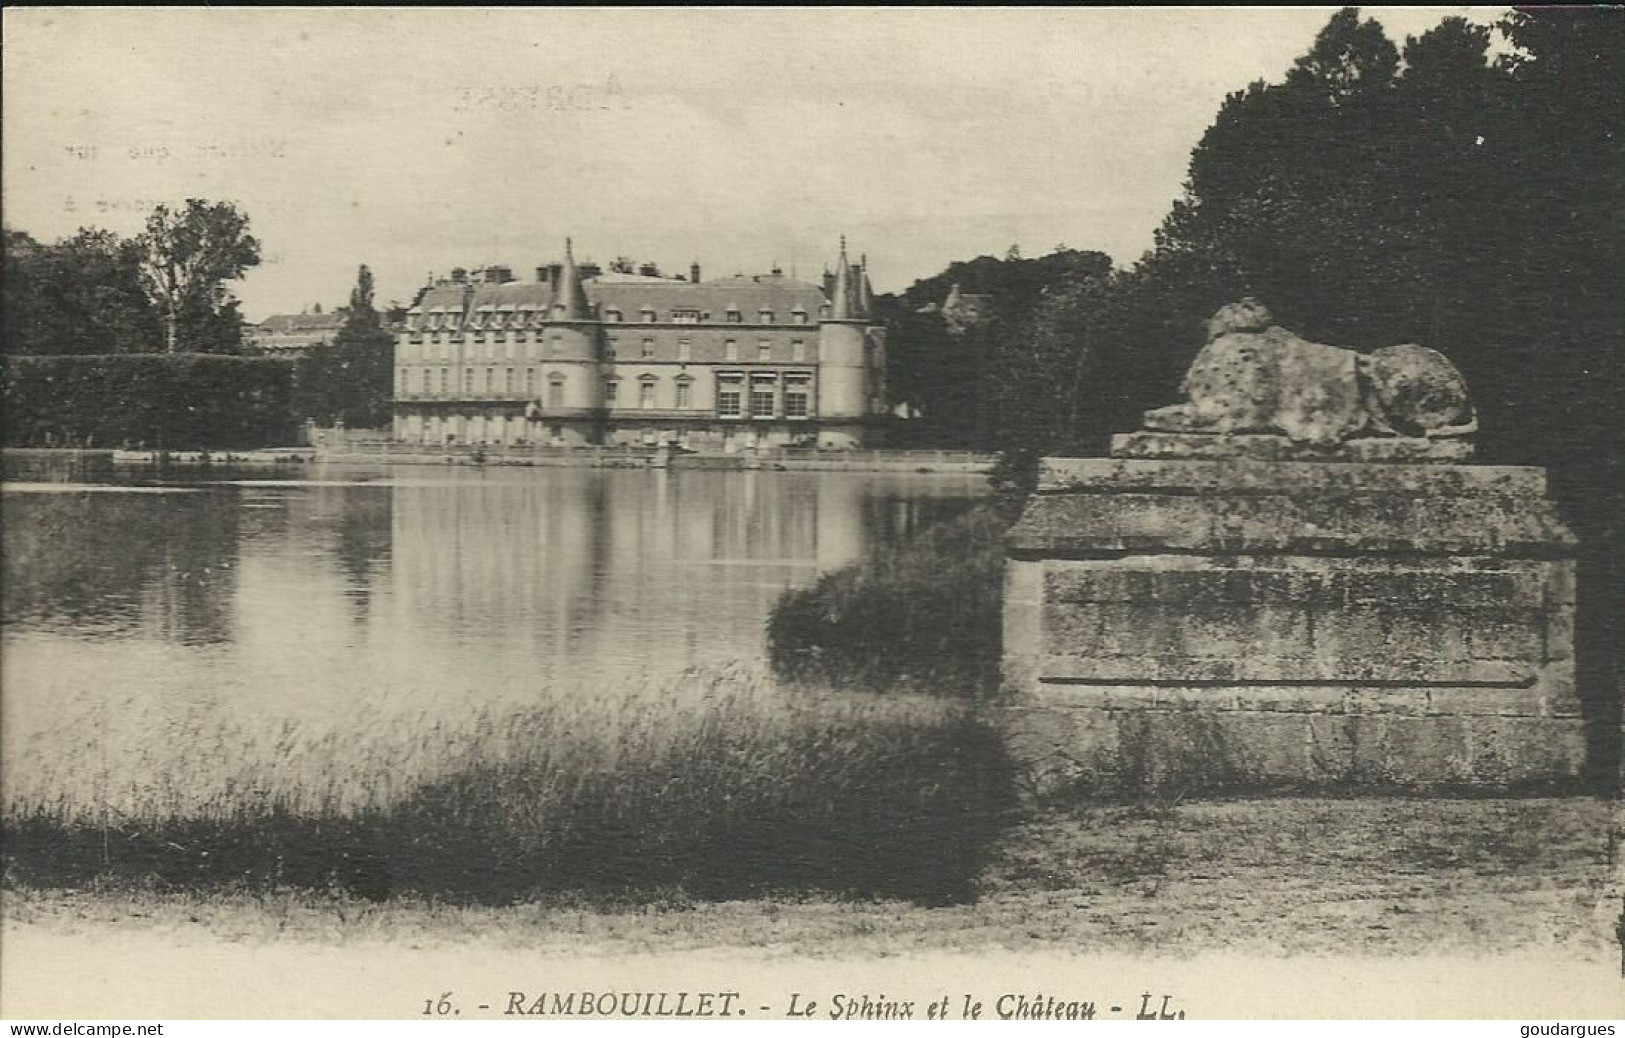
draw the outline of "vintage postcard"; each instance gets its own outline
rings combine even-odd
[[[1571,1022],[1625,1016],[1625,896],[1619,803],[1625,630],[1624,248],[1625,9],[31,8],[4,11],[3,668],[0,672],[0,1015],[11,1020],[935,1020],[1494,1019]]]

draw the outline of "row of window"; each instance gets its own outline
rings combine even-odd
[[[467,329],[479,331],[488,330],[522,329],[533,326],[537,317],[547,317],[547,310],[530,308],[511,310],[480,308],[469,313],[465,318],[463,312],[434,310],[424,314],[407,315],[407,329],[413,331],[434,331]],[[688,308],[675,308],[668,313],[669,323],[694,324],[712,321],[712,312]],[[764,307],[756,312],[756,324],[777,324],[777,312]],[[799,307],[790,312],[789,323],[803,325],[810,324],[809,312]],[[612,307],[604,310],[604,320],[611,323],[625,323],[623,309]],[[652,308],[642,308],[638,313],[642,323],[660,323],[660,312]],[[724,311],[724,323],[742,324],[744,313],[734,307]],[[827,316],[829,306],[820,306],[820,316]],[[555,313],[562,313],[564,307],[553,307]]]
[[[670,323],[696,323],[709,322],[712,318],[712,312],[688,308],[677,308],[670,311]],[[757,311],[757,324],[777,324],[776,311],[764,307]],[[611,323],[623,323],[625,313],[619,308],[611,307],[604,310],[604,320]],[[809,313],[804,309],[798,307],[790,312],[790,323],[804,325],[809,323]],[[638,312],[642,323],[659,323],[659,312],[652,308],[645,307]],[[743,324],[743,311],[731,307],[724,312],[724,323]],[[820,315],[827,316],[829,306],[820,306]]]
[[[763,339],[757,342],[756,358],[760,363],[773,361],[773,340]],[[677,341],[677,361],[688,362],[693,360],[693,341],[680,337]],[[805,340],[797,339],[790,342],[791,363],[804,363],[807,358]],[[740,348],[737,340],[731,338],[724,341],[724,361],[737,363],[740,359]],[[641,339],[639,357],[643,359],[653,359],[656,353],[656,340],[648,337]],[[613,360],[619,356],[619,339],[610,335],[606,345],[606,358]]]
[[[779,378],[773,373],[717,375],[717,415],[726,418],[744,417],[747,399],[750,417],[771,418],[779,415]],[[782,416],[789,418],[807,418],[810,413],[811,375],[795,374],[784,377]],[[658,408],[658,377],[644,374],[637,381],[637,408],[647,410]],[[674,382],[673,407],[678,410],[692,409],[692,378],[680,375]],[[547,405],[553,408],[563,407],[566,375],[551,372],[548,376]],[[613,408],[620,405],[620,379],[606,379],[603,384],[604,406]],[[523,374],[526,398],[536,399],[537,371],[528,368]],[[508,367],[503,374],[503,394],[513,397],[516,387],[516,370]],[[467,368],[463,373],[463,394],[472,397],[476,390],[476,372]],[[421,368],[417,388],[423,393],[429,393],[435,371]],[[451,384],[450,368],[440,368],[438,372],[439,393],[448,396]],[[399,380],[401,394],[411,394],[414,390],[411,369],[402,369]],[[496,392],[496,369],[488,368],[484,370],[484,392],[489,396]]]
[[[514,343],[508,342],[499,349],[497,343],[488,343],[485,352],[488,359],[517,359]],[[806,363],[807,353],[805,340],[795,339],[790,342],[790,362],[795,363]],[[677,361],[688,362],[693,361],[693,342],[687,338],[679,338],[676,343]],[[756,359],[762,363],[774,360],[772,340],[760,339],[756,348]],[[740,348],[737,340],[731,338],[724,341],[724,361],[735,362],[740,360]],[[656,353],[656,340],[650,336],[640,340],[639,355],[642,359],[653,359]],[[619,339],[611,335],[606,342],[606,359],[616,359],[619,351]],[[555,335],[550,342],[551,356],[560,357],[565,353],[563,338]],[[403,352],[406,359],[412,359],[409,345]],[[449,351],[442,351],[442,358],[450,360]],[[418,351],[424,355],[430,351]]]
[[[450,395],[452,391],[451,368],[438,368],[438,380],[434,369],[400,369],[398,377],[399,392],[404,395],[416,393],[427,394],[435,392],[437,386],[439,395]],[[519,388],[515,368],[504,369],[501,387],[504,395],[512,397]],[[477,388],[475,369],[463,369],[461,389],[464,396],[473,396]],[[535,398],[537,385],[537,372],[533,369],[525,369],[522,376],[525,397]],[[483,390],[485,395],[495,395],[498,387],[496,368],[485,368],[483,375]],[[564,376],[555,372],[549,376],[549,384],[562,388]],[[413,370],[418,372],[417,379],[413,378]]]
[[[716,415],[723,418],[741,418],[748,393],[749,416],[753,418],[771,418],[779,416],[777,376],[766,373],[750,375],[748,381],[744,375],[718,375]],[[786,418],[805,418],[809,416],[810,376],[792,375],[785,378],[782,416]]]

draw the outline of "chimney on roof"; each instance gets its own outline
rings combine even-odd
[[[699,283],[701,279],[701,268],[699,263],[696,261],[691,263],[690,268],[690,281],[693,283]]]
[[[783,273],[782,268],[775,259],[771,268],[771,274],[775,277],[782,277]]]
[[[551,284],[550,268],[546,266],[537,266],[535,269],[535,281],[545,284]]]
[[[651,262],[646,262],[639,266],[638,271],[638,275],[646,277],[657,277],[659,273],[657,265]]]
[[[451,281],[456,284],[463,284],[467,283],[468,275],[466,268],[458,267],[454,267],[451,272]]]
[[[598,277],[602,274],[602,267],[590,259],[579,266],[581,279],[590,279]]]
[[[515,280],[510,267],[503,265],[495,265],[486,267],[485,274],[486,283],[504,284]]]

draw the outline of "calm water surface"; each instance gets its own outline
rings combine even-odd
[[[7,743],[68,722],[65,703],[89,724],[116,725],[123,712],[160,716],[187,705],[306,720],[347,715],[346,705],[424,713],[559,695],[609,695],[634,682],[662,681],[689,667],[762,662],[766,612],[781,593],[962,507],[986,486],[980,476],[567,469],[301,466],[156,475],[138,468],[94,475],[67,466],[9,462],[4,487],[4,700]]]

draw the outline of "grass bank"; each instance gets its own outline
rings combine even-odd
[[[475,709],[452,720],[407,717],[311,730],[291,720],[263,724],[218,712],[90,718],[8,753],[0,833],[7,883],[26,888],[109,887],[189,891],[304,889],[374,900],[407,896],[496,905],[568,892],[598,897],[726,899],[807,892],[945,903],[970,899],[1006,816],[1010,778],[999,741],[962,708],[938,702],[853,700],[833,695],[785,695],[758,678],[732,673],[689,675],[677,683],[588,700],[578,698],[497,712]],[[147,732],[111,753],[92,745],[100,732]]]
[[[844,900],[813,895],[707,902],[679,895],[635,905],[561,895],[501,908],[404,895],[379,903],[335,891],[225,889],[207,892],[103,886],[91,896],[54,889],[16,889],[4,898],[6,921],[96,942],[121,933],[173,935],[189,944],[210,938],[264,952],[270,942],[352,946],[494,947],[561,956],[638,955],[749,948],[762,960],[1006,951],[1066,956],[1111,953],[1178,957],[1221,951],[1264,956],[1383,956],[1519,954],[1523,949],[1615,964],[1625,875],[1610,868],[1610,843],[1619,839],[1621,816],[1601,798],[1270,797],[1044,808],[1008,828],[984,869],[977,901],[933,908],[898,900]]]
[[[826,574],[810,587],[788,591],[776,604],[766,625],[769,657],[776,672],[790,679],[877,690],[918,689],[967,697],[997,687],[1002,647],[1003,536],[1012,521],[1008,504],[988,500],[961,514],[928,527],[900,546],[875,549],[857,564]]]

